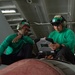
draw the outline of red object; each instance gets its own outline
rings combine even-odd
[[[1,70],[0,71],[0,75],[65,75],[61,72],[58,72],[60,71],[56,69],[52,64],[48,64],[40,60],[36,59],[24,59],[26,60],[22,60],[12,64]]]

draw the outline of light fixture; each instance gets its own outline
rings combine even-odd
[[[16,11],[14,10],[1,10],[2,13],[16,13]]]

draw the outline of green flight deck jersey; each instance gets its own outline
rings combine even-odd
[[[75,34],[74,33],[71,29],[65,28],[60,32],[56,31],[56,30],[50,33],[48,37],[48,38],[52,38],[54,41],[55,42],[59,44],[61,44],[65,45],[65,46],[70,48],[73,53],[74,53],[75,40]]]
[[[1,43],[0,48],[0,56],[5,52],[6,55],[13,54],[17,52],[21,49],[23,44],[26,43],[24,44],[28,43],[32,44],[33,46],[34,42],[29,36],[23,36],[20,40],[19,38],[18,42],[14,43],[12,43],[12,40],[18,35],[16,34],[12,34],[8,36],[7,36],[5,40]]]

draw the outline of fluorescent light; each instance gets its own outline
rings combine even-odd
[[[2,13],[16,13],[16,11],[14,10],[1,10]]]

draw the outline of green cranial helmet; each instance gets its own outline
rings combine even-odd
[[[30,25],[28,21],[24,19],[25,20],[22,20],[20,24],[22,25],[26,25],[26,26],[30,27]]]
[[[30,29],[30,25],[28,21],[24,19],[24,20],[21,21],[20,24],[17,25],[17,30],[19,30],[24,26],[28,26]]]
[[[57,26],[65,21],[66,21],[64,17],[60,15],[58,15],[54,16],[55,17],[51,20],[51,24],[55,26]]]

